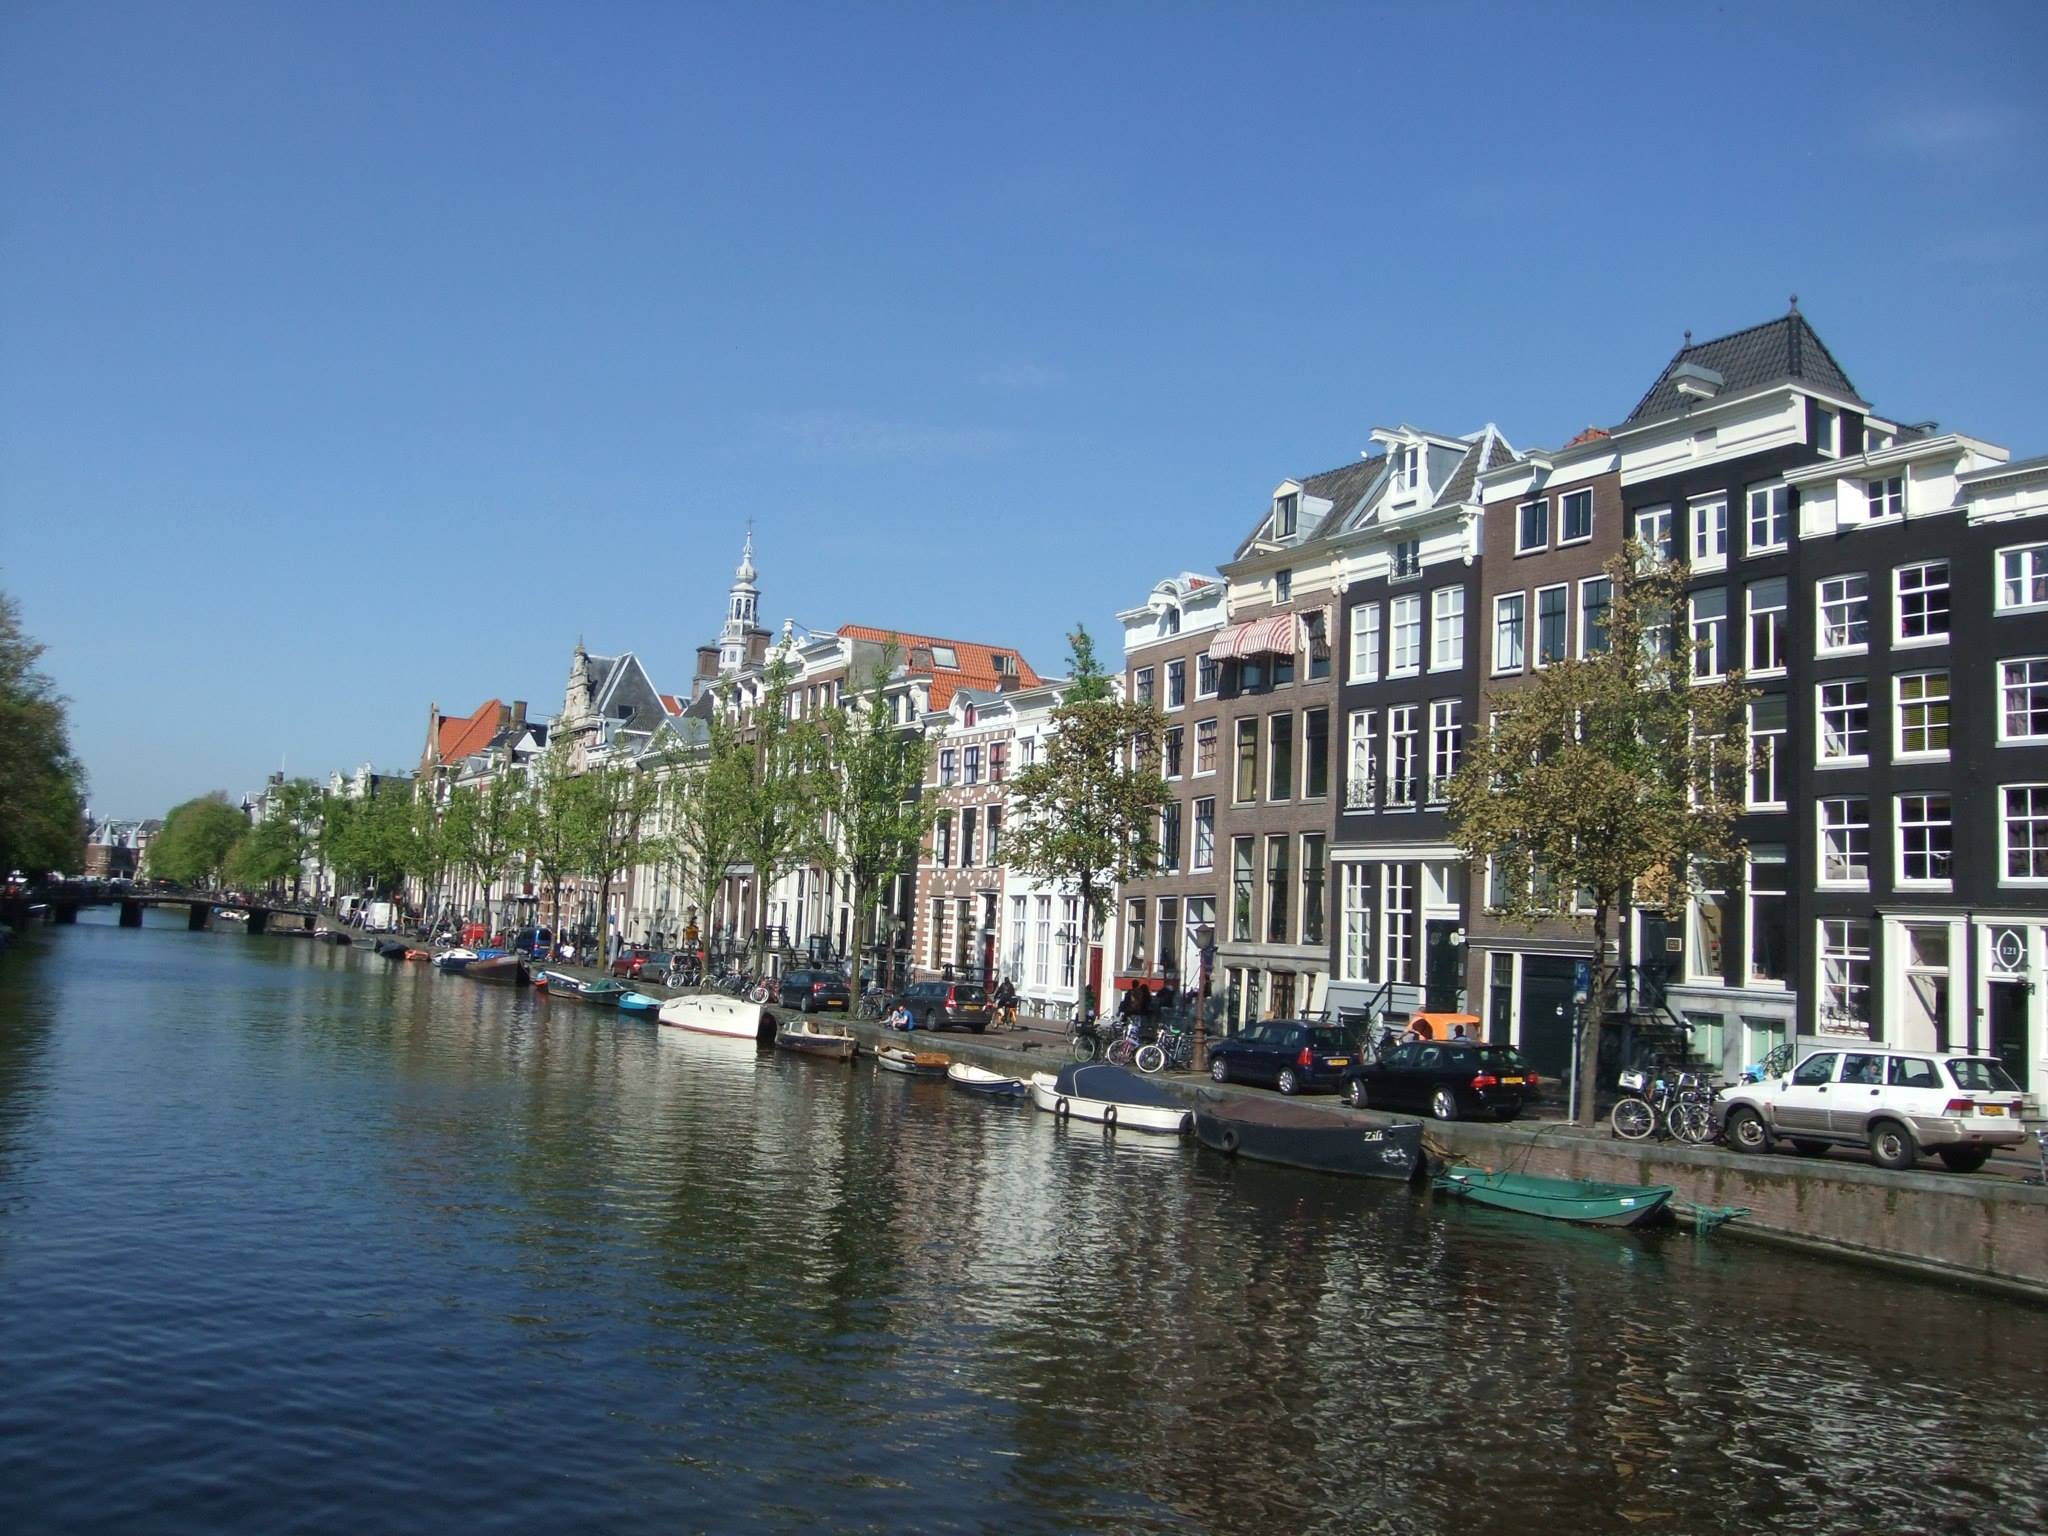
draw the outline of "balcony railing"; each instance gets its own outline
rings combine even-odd
[[[1352,777],[1347,780],[1345,794],[1345,809],[1350,810],[1370,810],[1375,808],[1378,789],[1376,778],[1370,775]]]
[[[1389,781],[1385,804],[1390,808],[1410,808],[1415,806],[1418,782],[1415,778],[1394,778]]]

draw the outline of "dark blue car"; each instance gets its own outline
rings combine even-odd
[[[1248,1026],[1241,1034],[1209,1045],[1210,1076],[1218,1083],[1237,1081],[1276,1087],[1283,1095],[1334,1088],[1356,1058],[1343,1028],[1311,1020],[1265,1020]]]

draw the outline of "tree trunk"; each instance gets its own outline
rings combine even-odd
[[[1576,1059],[1575,1101],[1572,1107],[1575,1122],[1589,1126],[1594,1122],[1601,1037],[1604,1025],[1605,1003],[1612,977],[1607,957],[1608,904],[1603,900],[1596,903],[1593,921],[1594,954],[1589,969],[1590,981],[1588,1001],[1580,1007],[1582,1021]]]

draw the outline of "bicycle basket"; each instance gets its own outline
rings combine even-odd
[[[1648,1079],[1642,1071],[1631,1070],[1620,1074],[1617,1081],[1620,1087],[1630,1092],[1641,1092],[1647,1085]]]

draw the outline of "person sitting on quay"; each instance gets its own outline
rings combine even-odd
[[[914,1030],[915,1022],[907,1003],[899,1000],[884,1021],[887,1028],[907,1032]]]

